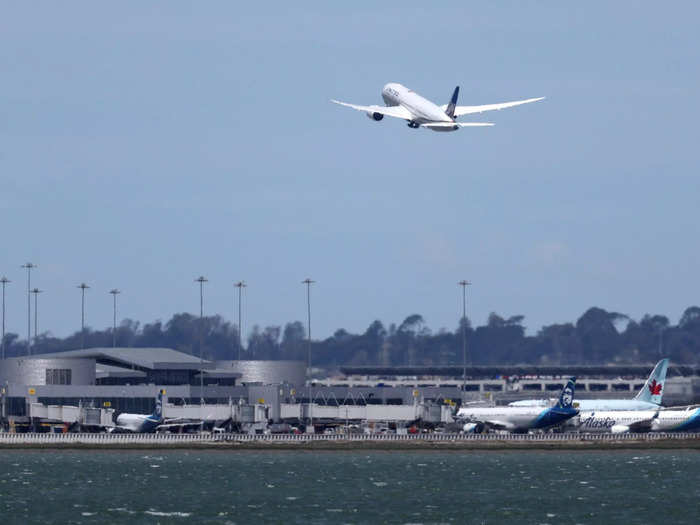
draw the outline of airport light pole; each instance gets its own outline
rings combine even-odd
[[[301,282],[306,285],[307,291],[307,356],[307,373],[311,376],[311,319],[310,296],[310,290],[311,284],[316,282],[308,278]]]
[[[241,302],[242,288],[247,286],[243,280],[238,282],[233,285],[238,288],[238,341],[239,345],[238,354],[238,359],[240,362],[242,355],[242,325]]]
[[[7,284],[12,282],[4,276],[0,278],[0,282],[2,285],[2,338],[1,340],[2,356],[3,361],[6,357],[5,352],[5,288]]]
[[[462,396],[464,396],[464,392],[466,387],[466,376],[467,354],[466,331],[466,287],[471,284],[471,283],[466,280],[462,280],[458,283],[462,288],[463,309],[462,316],[462,335],[463,357],[463,375]]]
[[[81,348],[84,349],[85,347],[85,290],[91,287],[84,282],[77,286],[77,288],[81,289]]]
[[[310,427],[313,428],[313,416],[312,412],[313,402],[313,387],[311,377],[311,319],[310,296],[310,288],[314,281],[307,277],[301,284],[306,284],[307,292],[307,373],[309,380],[309,419]]]
[[[117,295],[121,293],[118,289],[114,288],[108,292],[113,296],[113,348],[116,348],[116,325],[117,303]]]
[[[35,305],[34,314],[34,322],[35,320],[34,326],[35,330],[34,331],[34,344],[37,345],[38,331],[38,295],[44,291],[37,288],[35,288],[30,291],[34,296],[34,307]]]
[[[203,373],[203,284],[209,281],[203,275],[194,280],[199,283],[200,291],[200,312],[199,343],[200,365],[200,406],[204,406]]]
[[[28,308],[27,323],[27,354],[31,356],[31,269],[38,267],[29,261],[20,267],[27,269],[27,302]]]

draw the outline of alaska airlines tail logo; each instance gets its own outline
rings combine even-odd
[[[657,383],[656,379],[653,379],[651,383],[650,382],[648,386],[650,393],[652,396],[661,395],[663,385],[661,384],[663,383]]]
[[[571,378],[567,383],[561,393],[559,401],[559,407],[570,408],[572,404],[574,398],[575,378]]]

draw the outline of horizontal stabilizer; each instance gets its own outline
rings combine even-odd
[[[423,127],[431,129],[455,129],[458,127],[476,127],[493,126],[493,123],[479,122],[448,122],[436,121],[434,122],[425,122],[420,124],[420,127]]]
[[[483,127],[494,126],[494,123],[484,122],[457,122],[456,124],[461,127]]]

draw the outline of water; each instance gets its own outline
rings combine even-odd
[[[531,523],[535,524],[616,523],[698,523],[697,511],[700,498],[700,453],[689,451],[556,452],[428,452],[196,451],[4,451],[0,451],[0,515],[3,523],[366,523]]]

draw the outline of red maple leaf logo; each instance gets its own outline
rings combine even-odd
[[[660,395],[662,390],[662,386],[664,386],[660,383],[656,383],[658,382],[654,379],[648,386],[650,392],[652,396]]]

